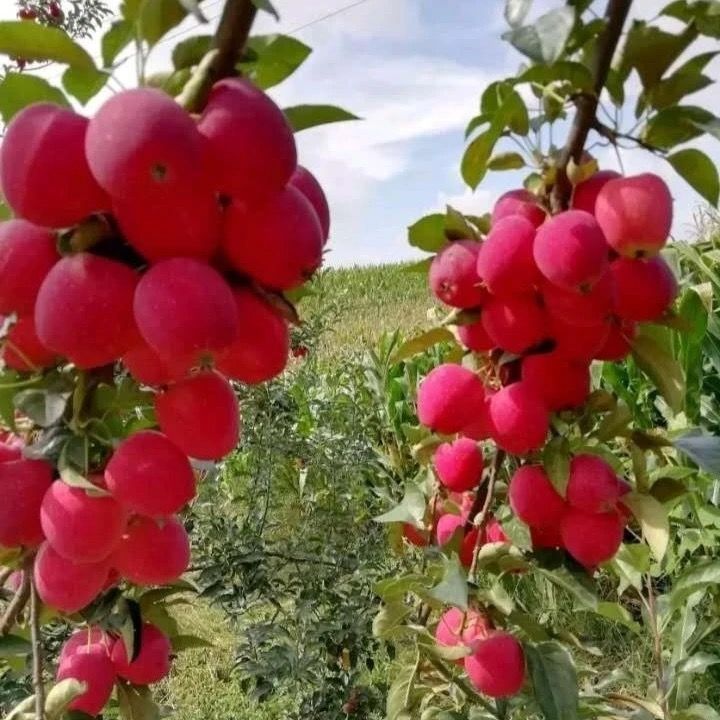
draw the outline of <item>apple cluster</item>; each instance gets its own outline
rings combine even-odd
[[[89,120],[66,108],[44,102],[20,111],[8,126],[0,151],[0,186],[16,217],[0,224],[0,311],[4,319],[0,356],[5,366],[24,374],[74,367],[76,372],[125,373],[153,392],[157,430],[141,430],[122,440],[99,467],[90,467],[82,484],[61,478],[49,462],[24,457],[22,439],[8,435],[0,446],[0,478],[5,492],[0,512],[0,545],[35,552],[34,579],[41,601],[61,612],[76,613],[120,580],[137,585],[163,585],[178,579],[190,564],[190,543],[178,514],[196,495],[196,477],[190,460],[219,461],[236,447],[241,429],[240,409],[231,381],[256,384],[277,376],[287,364],[290,346],[288,324],[272,303],[273,296],[304,283],[320,265],[329,230],[329,211],[323,190],[310,172],[298,165],[294,134],[280,108],[247,80],[232,78],[216,83],[201,116],[193,116],[159,90],[143,88],[117,93]],[[97,673],[97,694],[76,706],[92,714],[100,711],[95,703],[124,671],[119,642],[110,654],[115,670],[98,669],[95,650],[73,654],[60,672]]]
[[[71,704],[71,709],[93,716],[99,715],[110,699],[116,681],[120,679],[136,686],[147,686],[163,680],[169,673],[171,664],[172,646],[168,637],[152,624],[146,622],[141,626],[139,648],[135,659],[129,661],[125,642],[95,625],[75,631],[64,644],[59,655],[56,679],[60,681],[71,678],[84,683],[86,688]]]
[[[465,647],[467,654],[456,661],[459,665],[463,665],[470,681],[477,690],[490,697],[497,698],[509,697],[518,693],[524,684],[525,672],[525,662],[522,644],[510,633],[494,629],[489,619],[480,610],[470,609],[465,613],[457,608],[450,608],[440,617],[435,632],[435,639],[439,646],[452,648]]]
[[[433,259],[429,273],[430,289],[444,304],[462,311],[456,337],[464,347],[476,354],[478,371],[450,362],[434,368],[418,387],[417,409],[420,422],[435,433],[451,437],[436,448],[433,459],[435,474],[447,497],[474,491],[482,482],[484,463],[481,441],[491,440],[502,451],[518,457],[520,465],[509,484],[509,501],[514,514],[529,527],[533,548],[563,549],[589,571],[612,558],[619,549],[630,513],[621,500],[631,489],[607,461],[595,455],[578,454],[570,459],[566,491],[562,495],[532,455],[546,445],[552,413],[581,408],[591,392],[590,364],[595,360],[619,361],[628,355],[641,324],[662,321],[679,292],[675,277],[660,252],[667,242],[672,222],[672,197],[663,179],[648,173],[625,178],[612,171],[599,171],[575,186],[569,210],[550,216],[537,197],[525,189],[503,194],[493,209],[490,229],[484,241],[466,239],[449,242]],[[442,513],[434,520],[437,543],[444,546],[455,533],[460,533],[460,560],[468,568],[476,548],[486,542],[508,541],[497,521],[488,514],[481,528],[474,527],[468,515],[472,500],[460,495],[459,512]],[[481,670],[470,654],[465,662],[469,677],[482,692],[493,696],[492,653],[489,668]],[[427,544],[428,532],[406,525],[405,538],[416,544]],[[496,642],[522,665],[511,637]],[[471,647],[478,638],[463,639]],[[514,691],[522,685],[522,672]]]

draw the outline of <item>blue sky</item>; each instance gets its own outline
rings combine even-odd
[[[505,0],[365,0],[351,8],[352,0],[273,0],[281,15],[281,22],[261,13],[254,32],[289,32],[313,47],[313,53],[299,71],[271,92],[281,105],[320,102],[339,103],[365,120],[313,129],[298,135],[301,161],[316,173],[326,189],[334,218],[328,265],[379,263],[417,257],[406,243],[406,227],[423,214],[442,209],[447,202],[467,212],[482,213],[489,209],[497,195],[521,183],[522,173],[491,173],[474,194],[463,185],[459,170],[465,124],[477,111],[479,96],[489,82],[514,72],[523,58],[499,38],[506,28],[502,15]],[[703,201],[674,176],[667,164],[642,152],[625,151],[623,157],[626,172],[657,171],[669,181],[676,203],[675,233],[680,237],[689,237],[693,213]],[[161,43],[153,53],[149,70],[166,68],[173,42]],[[712,108],[718,105],[720,94],[713,86],[699,93],[692,101]],[[642,18],[656,14],[656,0],[636,0],[634,13]],[[221,13],[222,0],[210,0],[202,5],[212,22]],[[597,155],[602,165],[618,169],[614,152],[602,150]],[[127,86],[133,85],[132,60],[121,67],[118,75]],[[535,15],[559,5],[561,0],[534,0]],[[701,146],[716,161],[720,159],[718,141],[706,140]],[[190,20],[174,32],[185,36],[208,29],[195,30]],[[98,42],[87,45],[97,58]],[[716,49],[712,43],[705,43],[697,50]],[[718,74],[717,60],[708,72]]]

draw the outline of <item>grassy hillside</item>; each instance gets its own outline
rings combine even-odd
[[[407,265],[389,265],[324,271],[316,280],[313,294],[303,299],[299,307],[302,318],[316,333],[318,322],[322,325],[318,353],[324,363],[335,363],[343,356],[375,344],[383,333],[400,329],[403,333],[410,334],[429,324],[428,310],[432,305],[425,273],[407,272]],[[177,616],[183,631],[205,637],[213,642],[213,648],[193,650],[181,654],[174,667],[172,675],[164,687],[162,701],[176,711],[173,716],[180,720],[197,720],[245,717],[254,720],[280,720],[288,715],[282,699],[275,699],[261,705],[252,702],[243,692],[236,676],[232,674],[236,644],[233,629],[220,611],[201,602],[191,606],[177,606]]]
[[[330,359],[335,356],[374,345],[383,333],[399,329],[404,333],[410,334],[429,325],[428,311],[432,304],[425,273],[407,271],[410,265],[404,264],[326,270],[316,280],[313,295],[303,298],[299,306],[300,315],[311,322],[321,305],[331,308],[332,324],[325,328],[323,334],[323,355]]]

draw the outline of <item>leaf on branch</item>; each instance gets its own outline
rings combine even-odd
[[[643,87],[646,91],[654,87],[661,79],[665,73],[695,38],[697,32],[690,28],[679,34],[670,33],[650,25],[643,21],[635,20],[628,33],[624,48],[620,70],[622,77],[627,78],[631,70],[635,69],[639,74]]]
[[[66,91],[84,105],[102,90],[110,78],[110,74],[101,70],[69,67],[63,75],[63,85]]]
[[[386,720],[401,720],[405,715],[405,711],[409,706],[413,688],[420,661],[419,653],[413,664],[404,666],[398,671],[393,682],[388,691],[386,705]]]
[[[716,166],[706,154],[694,148],[690,148],[675,153],[667,157],[668,161],[682,178],[713,206],[717,206],[720,195],[720,180]]]
[[[678,412],[683,408],[685,393],[685,382],[680,364],[658,340],[643,329],[634,340],[632,344],[633,357],[638,366],[653,382],[673,411]]]
[[[551,65],[535,65],[529,68],[519,75],[515,81],[517,83],[538,83],[542,85],[548,85],[555,82],[567,82],[576,90],[591,91],[593,87],[593,79],[590,70],[581,63],[569,61],[559,61]]]
[[[461,212],[447,205],[446,210],[444,231],[445,237],[451,240],[473,239],[478,240],[478,233],[472,226]]]
[[[644,537],[657,561],[661,561],[665,555],[669,541],[669,523],[667,509],[657,500],[652,496],[632,492],[623,496],[622,501],[625,506],[629,508],[639,523]]]
[[[212,36],[208,35],[200,35],[188,38],[180,42],[173,48],[172,55],[172,61],[176,70],[192,67],[198,65],[211,48]]]
[[[32,420],[35,424],[41,427],[47,427],[59,421],[64,413],[71,395],[70,391],[52,391],[48,389],[29,389],[18,392],[13,399],[15,408]]]
[[[652,146],[664,149],[670,149],[675,146],[692,140],[709,131],[717,120],[713,114],[703,108],[692,106],[677,106],[664,109],[651,117],[645,125],[641,133],[641,139]]]
[[[151,693],[148,687],[131,686],[123,682],[118,682],[116,686],[119,708],[119,712],[121,720],[160,720],[160,709],[152,699]]]
[[[396,522],[409,523],[418,528],[422,528],[426,509],[426,500],[424,495],[416,485],[411,483],[406,486],[404,497],[399,505],[387,512],[375,518],[375,521],[383,524]]]
[[[56,720],[62,716],[74,699],[86,691],[86,684],[72,678],[68,678],[57,683],[49,691],[45,700],[45,715],[48,720]]]
[[[119,54],[131,41],[134,35],[134,28],[132,23],[125,20],[118,20],[113,23],[109,29],[103,36],[101,40],[101,50],[104,67],[110,67],[113,63]]]
[[[93,69],[95,65],[91,56],[63,30],[33,22],[21,21],[2,21],[0,25],[0,54],[6,54],[12,57],[21,57],[29,61],[51,61],[87,69]]]
[[[252,36],[249,40],[244,57],[238,64],[238,70],[263,89],[267,89],[278,84],[294,73],[305,61],[313,51],[309,46],[297,39],[288,35],[278,34]]]
[[[515,170],[525,167],[525,160],[518,152],[504,152],[494,155],[488,162],[488,170],[498,171]]]
[[[398,630],[404,627],[404,623],[406,619],[411,614],[412,609],[403,602],[402,599],[394,599],[384,603],[373,620],[373,636],[380,638],[389,638]]]
[[[137,21],[140,37],[152,47],[168,32],[182,22],[187,15],[187,9],[177,0],[143,0]]]
[[[282,109],[295,133],[307,129],[321,125],[347,121],[360,120],[361,118],[342,108],[331,105],[299,105]]]
[[[459,608],[466,611],[468,607],[468,593],[467,578],[465,572],[461,566],[457,555],[453,554],[451,558],[443,558],[444,566],[444,573],[442,581],[428,593],[430,597],[444,604],[448,604]]]
[[[556,62],[561,56],[569,39],[575,23],[575,10],[571,7],[561,7],[545,14],[540,17],[532,24],[516,28],[503,34],[503,39],[507,40],[519,51],[535,62],[549,64]]]
[[[445,234],[445,215],[438,213],[425,216],[417,221],[412,225],[408,227],[408,243],[412,246],[428,252],[438,252],[447,244],[448,240]]]
[[[422,333],[404,342],[393,354],[390,360],[393,364],[398,363],[420,353],[421,353],[434,346],[443,342],[452,342],[456,339],[450,330],[444,327],[436,327]]]
[[[274,16],[276,20],[280,20],[280,16],[278,12],[270,1],[271,0],[252,0],[253,4],[260,10],[267,12],[273,16]]]
[[[697,563],[681,575],[674,583],[670,596],[670,604],[672,609],[678,609],[682,607],[688,597],[698,591],[713,585],[720,585],[720,560],[709,560]]]
[[[29,74],[8,72],[0,83],[0,114],[5,125],[22,109],[37,102],[49,102],[64,107],[70,107],[70,103],[61,90],[51,85],[44,79]]]
[[[704,673],[710,667],[720,663],[720,657],[706,652],[697,652],[683,659],[676,665],[675,672],[679,674],[686,673],[690,674],[695,673]]]
[[[550,641],[535,645],[525,644],[525,650],[536,699],[542,710],[545,720],[576,720],[578,716],[578,705],[579,689],[576,669],[572,657],[566,648],[558,642]]]

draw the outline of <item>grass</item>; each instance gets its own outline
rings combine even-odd
[[[335,308],[335,321],[323,334],[322,357],[331,360],[350,352],[375,345],[383,333],[399,329],[405,334],[412,334],[432,325],[427,313],[432,305],[432,299],[428,289],[426,273],[409,272],[407,263],[393,265],[357,267],[324,271],[316,282],[316,294],[303,299],[298,307],[302,318],[311,318],[320,304],[332,304]]]
[[[332,306],[332,326],[324,329],[318,351],[325,362],[338,362],[341,357],[375,344],[383,333],[399,329],[408,336],[430,325],[428,310],[432,305],[425,274],[407,272],[406,265],[392,265],[326,270],[316,281],[315,294],[303,299],[299,308],[302,316],[310,325],[321,304]],[[181,653],[174,666],[171,678],[163,685],[162,702],[173,710],[173,717],[179,720],[222,720],[244,716],[253,720],[279,720],[287,716],[287,708],[281,699],[272,699],[259,705],[246,695],[232,672],[236,643],[234,631],[221,612],[201,600],[190,606],[180,605],[174,610],[183,632],[204,637],[214,643],[212,648],[196,649]]]

